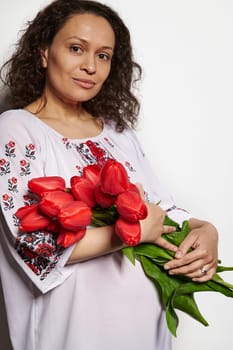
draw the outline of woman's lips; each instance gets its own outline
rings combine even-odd
[[[86,89],[90,89],[94,87],[95,83],[94,81],[85,79],[81,79],[73,78],[73,81],[81,87]]]

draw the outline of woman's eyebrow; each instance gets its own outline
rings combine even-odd
[[[66,40],[75,39],[79,40],[84,43],[87,44],[89,43],[87,40],[77,36],[72,36],[65,39]],[[112,51],[114,50],[113,47],[105,45],[100,47],[103,49],[113,50]]]

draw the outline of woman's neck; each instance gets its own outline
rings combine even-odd
[[[100,134],[103,128],[103,123],[100,118],[96,118],[91,115],[82,108],[82,104],[75,105],[61,104],[53,103],[52,101],[46,102],[41,99],[39,99],[24,108],[26,110],[33,114],[50,127],[65,137],[72,139],[79,139],[91,137],[94,137]]]

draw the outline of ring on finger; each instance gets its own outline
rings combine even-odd
[[[207,274],[208,271],[207,270],[205,266],[204,266],[200,269],[202,274]]]

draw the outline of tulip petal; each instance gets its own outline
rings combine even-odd
[[[81,201],[85,203],[90,207],[94,207],[96,204],[95,198],[94,195],[94,185],[88,180],[82,177],[76,176],[71,179],[71,190],[76,200]]]
[[[58,176],[46,176],[44,177],[40,177],[34,178],[28,181],[28,188],[34,193],[40,196],[43,192],[48,191],[60,190],[64,191],[65,189],[65,181],[62,177]]]
[[[28,205],[24,206],[19,208],[16,212],[15,215],[18,219],[22,219],[24,216],[33,211],[35,211],[35,207],[36,208],[38,207],[38,203],[34,203],[36,204]]]
[[[102,207],[103,208],[108,208],[115,204],[117,197],[109,194],[107,193],[102,192],[100,186],[97,186],[95,189],[95,193],[94,191],[96,203]]]
[[[113,159],[108,159],[104,164],[101,171],[100,176],[100,186],[102,191],[111,195],[117,195],[122,192],[128,189],[129,185],[128,175],[126,171],[126,170],[122,164]]]
[[[95,186],[99,183],[100,177],[100,173],[101,169],[100,165],[96,164],[92,164],[83,168],[83,177],[89,181]]]
[[[84,202],[78,201],[74,201],[70,203],[69,203],[61,208],[58,214],[57,218],[61,225],[66,229],[74,232],[81,228],[83,228],[89,225],[90,226],[92,213],[90,207],[87,206]]]
[[[115,232],[120,238],[123,242],[130,246],[134,246],[138,244],[140,242],[141,234],[141,230],[140,223],[138,222],[129,222],[121,217],[116,221],[115,226]]]
[[[76,231],[77,232],[72,232],[64,230],[61,230],[59,233],[57,240],[57,244],[62,246],[62,247],[66,248],[77,242],[83,238],[86,232],[86,231],[85,227],[83,230],[83,228]]]
[[[145,219],[148,213],[147,207],[145,203],[138,192],[128,191],[126,191],[118,195],[116,202],[116,206],[119,214],[125,219],[129,221],[136,222]]]
[[[57,191],[52,191],[44,192],[43,191],[41,200],[39,203],[40,210],[45,214],[49,216],[50,217],[56,217],[61,207],[69,203],[74,201],[72,194],[59,190],[55,190]]]
[[[50,219],[46,217],[39,212],[38,207],[34,207],[34,210],[29,212],[25,215],[24,215],[20,221],[20,225],[19,227],[20,231],[28,232],[32,232],[38,230],[46,229],[46,228],[50,223]]]

